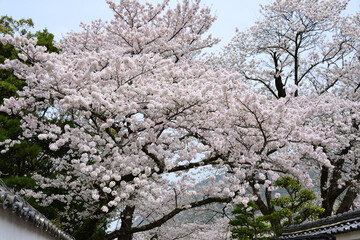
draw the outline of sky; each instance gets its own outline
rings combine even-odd
[[[35,30],[40,30],[46,28],[55,35],[55,39],[58,41],[69,32],[72,30],[79,31],[79,26],[80,22],[89,23],[93,20],[99,19],[108,20],[112,19],[113,15],[105,0],[0,0],[0,16],[5,15],[11,16],[16,19],[25,18],[32,18],[35,24]],[[242,30],[249,28],[256,20],[260,18],[259,9],[259,4],[268,4],[271,0],[202,0],[200,5],[211,7],[213,13],[218,18],[210,30],[212,35],[221,39],[221,42],[214,49],[219,49],[227,44],[235,34],[235,28]],[[360,0],[351,0],[347,10],[350,12],[360,11]],[[149,0],[154,3],[162,1],[160,0]],[[171,3],[176,3],[180,0],[170,0]],[[140,0],[141,3],[147,0]]]

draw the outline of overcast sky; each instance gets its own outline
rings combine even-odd
[[[36,30],[47,28],[50,32],[54,34],[57,41],[61,39],[68,32],[72,30],[79,31],[79,22],[89,23],[93,20],[98,19],[108,20],[112,18],[113,14],[104,0],[0,0],[0,16],[5,15],[11,16],[16,19],[25,18],[32,18],[35,24]],[[218,37],[222,40],[217,49],[222,46],[228,43],[234,35],[236,27],[243,30],[251,26],[256,19],[259,18],[259,4],[268,4],[271,0],[202,0],[202,5],[211,7],[212,11],[218,18],[214,24],[210,31],[213,36]],[[360,0],[351,0],[348,8],[350,12],[360,11]],[[158,2],[162,0],[151,0],[151,2]],[[175,4],[178,0],[169,0]],[[140,0],[142,3],[146,0]]]

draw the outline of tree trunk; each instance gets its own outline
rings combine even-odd
[[[282,81],[282,80],[281,76],[275,76],[275,83],[278,94],[279,99],[280,98],[282,98],[286,97],[286,93],[284,85]]]
[[[121,215],[121,225],[120,232],[121,232],[125,233],[118,239],[125,240],[132,240],[133,238],[133,233],[130,233],[131,227],[132,227],[134,210],[135,210],[135,207],[131,206],[126,206],[124,210]]]
[[[323,206],[320,206],[326,210],[320,215],[320,218],[324,218],[332,215],[333,210],[336,199],[335,197],[327,197],[327,198],[322,200],[322,204],[321,205]]]
[[[255,202],[259,208],[260,212],[264,215],[269,215],[273,213],[274,213],[275,210],[273,206],[272,208],[270,204],[271,197],[271,193],[266,187],[265,192],[265,197],[266,203],[259,197]],[[274,229],[276,237],[278,237],[280,236],[282,231],[281,229],[281,225],[280,220],[276,219],[271,219],[270,222],[272,228]],[[253,188],[254,190],[256,189],[254,188]]]
[[[339,208],[336,213],[337,214],[343,213],[348,211],[350,210],[352,205],[358,194],[357,193],[354,189],[350,188],[349,188],[346,193],[341,203]]]
[[[273,58],[275,70],[275,75],[274,75],[276,90],[277,88],[278,98],[282,98],[286,97],[286,92],[285,87],[280,74],[282,72],[280,72],[278,60],[279,60],[277,53],[275,51],[272,56]]]
[[[333,164],[334,168],[331,175],[329,175],[329,171],[326,167],[322,167],[321,176],[321,184],[320,188],[321,190],[322,206],[320,206],[326,210],[320,215],[320,218],[331,216],[334,211],[334,206],[336,201],[339,197],[349,186],[344,186],[340,188],[339,189],[338,183],[339,179],[341,179],[342,170],[344,162],[344,159],[340,159],[337,161],[332,161],[331,163]],[[326,188],[327,183],[329,178],[330,180],[329,187]],[[342,153],[345,151],[343,149]]]

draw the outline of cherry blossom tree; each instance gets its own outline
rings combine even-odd
[[[210,36],[203,37],[215,19],[208,8],[200,8],[200,0],[192,2],[185,0],[172,9],[166,0],[157,5],[141,4],[135,0],[121,0],[119,4],[107,1],[116,18],[108,23],[98,20],[89,25],[83,25],[83,31],[70,33],[59,45],[61,53],[47,53],[45,47],[38,46],[35,40],[8,36],[1,38],[2,44],[12,44],[19,52],[19,60],[7,60],[0,68],[13,69],[17,77],[26,81],[26,87],[18,92],[18,96],[5,99],[1,111],[21,117],[23,133],[20,139],[8,139],[0,143],[2,154],[25,138],[36,138],[48,142],[49,150],[62,154],[50,155],[53,167],[51,176],[33,175],[39,187],[38,191],[24,191],[29,195],[37,198],[43,206],[59,203],[65,204],[63,219],[68,230],[74,232],[78,226],[69,224],[87,219],[94,220],[94,227],[101,218],[119,218],[119,227],[106,234],[105,239],[132,239],[151,230],[166,227],[170,220],[182,212],[214,203],[260,201],[259,186],[264,184],[269,192],[275,189],[271,183],[284,173],[295,176],[308,185],[312,185],[310,175],[301,167],[302,159],[306,157],[319,167],[332,168],[322,147],[337,147],[333,131],[317,128],[307,123],[322,113],[313,109],[315,102],[309,102],[307,97],[293,97],[297,91],[296,85],[285,97],[275,101],[242,83],[239,74],[220,69],[216,70],[196,57],[205,47],[210,47],[218,41]],[[206,236],[213,232],[209,229],[204,233],[193,233]],[[249,189],[254,189],[251,196],[247,195]],[[200,184],[205,178],[208,184]],[[49,188],[52,194],[46,194]]]
[[[155,6],[149,4],[141,5],[138,1],[124,0],[118,4],[108,1],[110,8],[114,11],[115,19],[109,23],[95,21],[90,25],[83,25],[83,32],[72,33],[60,43],[61,53],[47,53],[45,48],[37,45],[35,40],[6,36],[0,40],[5,44],[12,44],[19,52],[20,60],[6,61],[2,68],[12,68],[17,77],[26,81],[26,85],[17,97],[7,98],[1,110],[11,115],[18,115],[22,117],[23,138],[36,138],[49,142],[49,149],[55,152],[64,152],[57,157],[52,157],[53,167],[51,176],[33,175],[42,191],[26,193],[39,199],[44,207],[60,201],[67,205],[63,214],[64,220],[100,219],[105,216],[120,215],[121,227],[108,235],[106,239],[131,239],[134,233],[145,231],[160,226],[182,211],[215,202],[227,202],[231,200],[229,191],[221,192],[197,193],[188,170],[212,164],[222,158],[210,146],[201,142],[199,126],[206,127],[202,121],[217,110],[216,101],[223,85],[232,78],[231,74],[210,71],[201,63],[191,59],[204,48],[212,46],[218,40],[202,36],[208,29],[215,18],[211,16],[208,8],[200,9],[198,0],[193,3],[185,0],[174,9],[169,9],[167,0]],[[10,139],[1,143],[3,154],[22,139]],[[170,175],[184,172],[177,181],[172,180]],[[46,195],[46,189],[58,189],[57,194]],[[74,226],[65,225],[71,232]],[[197,162],[189,162],[197,157]]]
[[[208,239],[221,240],[225,240],[230,239],[231,234],[230,230],[230,226],[228,224],[230,218],[224,209],[225,208],[211,207],[204,207],[192,212],[190,216],[187,216],[187,218],[191,217],[191,221],[187,222],[183,220],[181,215],[181,218],[175,218],[169,221],[165,224],[158,228],[156,228],[150,231],[135,234],[133,238],[137,240],[148,239],[156,239],[160,240],[171,239],[181,239],[188,240],[195,239],[204,240]],[[209,215],[211,218],[207,217],[203,218],[203,214]]]
[[[342,17],[341,14],[346,8],[348,0],[328,0],[324,1],[314,0],[301,1],[289,0],[281,0],[262,6],[260,11],[263,18],[247,31],[243,32],[238,32],[232,41],[225,49],[225,63],[241,72],[245,78],[252,81],[277,98],[286,96],[286,85],[291,84],[302,87],[298,91],[312,90],[320,94],[326,92],[336,84],[343,76],[340,70],[344,65],[346,61],[354,57],[353,48],[356,36],[348,33],[353,30],[348,23],[350,19]]]
[[[333,167],[331,168],[314,164],[308,167],[309,171],[314,172],[317,180],[317,186],[320,190],[321,204],[325,211],[322,216],[329,216],[336,208],[336,213],[340,213],[345,212],[356,206],[354,205],[359,193],[360,188],[359,153],[359,127],[360,119],[359,112],[360,108],[358,101],[353,101],[337,97],[332,94],[324,94],[318,98],[313,108],[320,110],[316,116],[309,124],[311,127],[324,131],[332,131],[337,141],[337,147],[331,147],[321,144],[315,145],[322,147],[323,151],[327,156]]]
[[[313,115],[308,123],[310,128],[325,133],[332,132],[337,140],[337,147],[325,145],[321,143],[314,143],[314,148],[321,149],[333,167],[323,166],[316,168],[316,164],[310,164],[311,168],[308,168],[308,161],[304,161],[304,165],[301,169],[311,171],[314,175],[315,184],[319,189],[322,205],[325,210],[322,216],[328,216],[335,212],[339,213],[347,211],[353,206],[355,200],[359,194],[358,147],[359,140],[358,131],[359,124],[358,109],[358,92],[359,80],[358,76],[359,62],[359,13],[352,16],[345,16],[341,14],[346,8],[348,1],[340,0],[328,0],[324,1],[312,0],[301,1],[289,0],[278,0],[261,7],[262,19],[258,21],[247,31],[238,33],[224,50],[224,56],[218,59],[218,64],[235,70],[242,74],[244,80],[271,98],[277,99],[286,97],[291,94],[293,86],[296,86],[295,96],[304,96],[297,100],[300,108],[313,109]]]

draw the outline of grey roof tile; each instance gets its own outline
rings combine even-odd
[[[31,222],[35,226],[49,233],[55,237],[60,240],[74,240],[74,238],[69,235],[61,230],[54,224],[38,211],[29,204],[28,202],[18,195],[15,192],[0,181],[0,205],[3,209],[7,209],[17,215],[24,220]]]
[[[360,209],[355,210],[333,216],[311,222],[305,223],[299,225],[295,225],[285,228],[283,234],[279,239],[289,239],[298,237],[302,236],[306,236],[324,233],[328,233],[335,234],[343,233],[351,231],[360,230]]]

